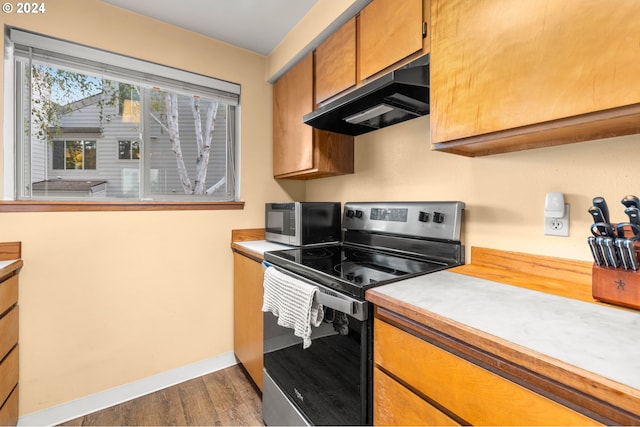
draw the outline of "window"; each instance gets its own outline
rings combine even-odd
[[[139,118],[140,106],[139,91],[133,86],[129,84],[124,84],[120,83],[118,86],[118,97],[119,115],[125,117],[125,120],[137,121]]]
[[[11,101],[14,118],[13,139],[16,143],[12,164],[5,162],[5,178],[14,184],[14,197],[19,200],[54,200],[93,197],[138,200],[237,201],[237,126],[239,114],[239,85],[125,57],[18,30],[10,29],[7,52],[14,52],[6,61],[14,69],[11,78],[15,88],[15,99]]]
[[[119,150],[118,151],[118,160],[138,160],[140,157],[140,146],[139,141],[118,141]]]
[[[68,141],[63,141],[57,140],[53,142],[52,152],[53,150],[53,170],[96,170],[96,141],[84,141],[80,140]]]

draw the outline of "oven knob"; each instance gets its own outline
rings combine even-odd
[[[429,213],[421,211],[419,214],[418,220],[421,222],[428,222],[429,220]]]
[[[358,218],[362,218],[363,214],[363,211],[360,210],[356,210],[355,212],[355,216]]]
[[[354,212],[353,210],[347,210],[346,212],[346,216],[350,218],[353,218],[355,213]]]
[[[434,212],[433,215],[433,221],[437,223],[441,223],[444,222],[444,214],[438,212]]]

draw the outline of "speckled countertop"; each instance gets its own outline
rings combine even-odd
[[[254,240],[250,241],[235,242],[235,244],[256,253],[261,254],[268,251],[290,249],[293,247],[283,244],[270,242],[265,240]]]
[[[447,271],[442,271],[375,288],[376,293],[387,296],[478,330],[631,387],[640,389],[640,312],[624,310],[553,295]]]

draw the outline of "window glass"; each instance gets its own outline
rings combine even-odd
[[[139,141],[118,141],[119,148],[118,153],[118,158],[121,160],[138,160],[140,157],[140,146]]]
[[[150,168],[151,190],[153,194],[166,195],[203,195],[212,194],[221,188],[226,191],[227,138],[228,140],[226,121],[228,112],[226,106],[220,102],[202,97],[187,96],[165,91],[155,90],[151,94],[150,108],[148,113],[150,126]]]
[[[53,167],[54,170],[85,170],[96,169],[96,141],[53,141],[52,147]]]
[[[221,92],[187,83],[179,83],[159,77],[156,85],[149,76],[106,64],[96,65],[91,61],[18,46],[14,60],[15,108],[16,161],[15,165],[16,199],[60,199],[92,197],[155,200],[203,200],[236,201],[236,151],[237,95],[223,96]],[[102,67],[112,71],[101,76],[95,72]],[[86,189],[90,182],[100,187]]]

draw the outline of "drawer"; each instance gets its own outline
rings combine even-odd
[[[18,342],[18,306],[16,306],[8,312],[2,317],[0,319],[0,360],[2,360],[5,356]]]
[[[18,299],[18,275],[14,274],[7,279],[0,283],[0,315],[3,313],[13,305],[17,303]]]
[[[18,382],[18,371],[19,367],[18,360],[18,345],[0,362],[0,402],[5,402]]]
[[[17,385],[2,406],[0,408],[0,426],[11,426],[17,424],[18,416],[18,398],[19,390]]]
[[[399,383],[379,369],[375,367],[373,376],[374,380],[374,400],[373,407],[374,425],[403,426],[452,426],[460,424]]]
[[[374,328],[374,362],[398,378],[463,420],[473,425],[601,425],[595,421],[563,405],[444,350],[376,318]]]

